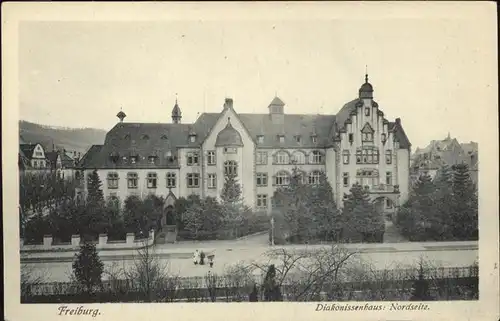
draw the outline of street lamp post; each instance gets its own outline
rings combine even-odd
[[[275,245],[274,240],[274,217],[271,217],[271,245],[273,246]]]

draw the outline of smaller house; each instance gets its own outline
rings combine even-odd
[[[73,175],[77,160],[73,159],[67,154],[65,150],[60,151],[52,151],[46,153],[46,157],[49,163],[50,169],[53,171],[57,171],[61,178],[68,178],[73,177]]]
[[[34,144],[20,144],[19,158],[19,162],[20,169],[25,170],[45,170],[50,169],[48,162],[46,158],[45,151],[42,145],[38,143]]]
[[[414,182],[421,175],[425,173],[430,175],[434,179],[438,170],[444,165],[452,166],[456,164],[464,163],[468,164],[472,181],[477,184],[478,168],[478,152],[477,143],[473,142],[462,144],[459,143],[456,138],[451,138],[449,134],[444,140],[432,140],[429,145],[422,149],[417,148],[411,160],[411,178]]]

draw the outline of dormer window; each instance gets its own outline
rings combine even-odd
[[[146,134],[142,136],[142,139],[145,140],[149,140],[149,136]]]
[[[130,135],[128,134],[127,133],[124,137],[125,140],[129,140],[130,139]]]
[[[280,143],[284,143],[285,139],[285,136],[283,135],[278,135],[278,140]]]
[[[157,157],[153,155],[151,157],[150,155],[148,159],[150,164],[155,164],[156,160]]]
[[[194,143],[196,140],[196,136],[192,135],[190,137],[190,142]]]
[[[163,140],[168,140],[168,139],[167,135],[162,135],[161,138]]]
[[[351,132],[349,135],[348,133],[348,138],[350,143],[353,143],[354,140],[353,135]]]
[[[130,158],[130,162],[131,164],[135,164],[137,162],[138,158],[137,156],[131,156]]]
[[[313,144],[316,144],[317,142],[317,136],[312,136],[311,139]]]
[[[258,135],[257,137],[257,141],[260,145],[261,144],[264,142],[264,136],[262,135]]]
[[[116,163],[119,159],[119,155],[116,153],[111,153],[110,156],[111,161],[114,163]]]
[[[128,157],[124,156],[123,155],[122,160],[125,164],[127,162],[127,158]]]
[[[296,135],[295,137],[295,141],[298,143],[301,143],[301,136],[300,135]]]
[[[365,109],[365,116],[370,116],[370,109],[371,108],[367,107]]]

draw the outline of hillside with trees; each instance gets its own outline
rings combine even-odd
[[[30,122],[21,120],[19,123],[19,129],[20,141],[26,143],[41,143],[45,150],[48,151],[52,150],[53,144],[56,149],[79,152],[83,155],[90,147],[91,145],[104,143],[106,132],[105,130],[92,128],[69,128],[45,126]]]

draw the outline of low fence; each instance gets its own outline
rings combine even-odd
[[[98,240],[91,242],[96,245],[96,248],[100,250],[113,249],[134,249],[146,246],[151,246],[154,242],[155,235],[153,229],[149,234],[149,238],[136,238],[135,233],[126,233],[126,240],[120,240],[108,241],[108,234],[100,234]],[[20,238],[20,248],[21,252],[57,251],[73,251],[78,250],[83,243],[83,238],[79,235],[72,235],[71,242],[63,243],[55,243],[53,239],[52,235],[44,235],[42,244],[24,244],[24,240]]]
[[[222,275],[208,274],[203,277],[182,277],[170,276],[165,279],[160,287],[164,287],[171,291],[185,291],[205,290],[210,287],[221,289],[230,288],[240,288],[251,291],[254,284],[263,284],[264,274],[245,274],[237,273],[233,275],[227,273]],[[362,277],[356,276],[347,277],[339,275],[338,282],[342,288],[351,291],[363,291],[369,289],[383,288],[390,289],[411,289],[413,283],[418,277],[418,268],[402,269],[375,271],[371,272],[369,278],[362,279]],[[424,278],[432,281],[433,286],[450,286],[450,284],[466,285],[479,278],[479,271],[477,266],[449,268],[428,268],[424,270]],[[78,295],[80,291],[77,285],[71,282],[48,282],[50,283],[29,284],[25,285],[28,293],[32,296]],[[119,293],[136,292],[143,286],[139,280],[131,279],[115,279],[102,281],[100,292],[115,292]],[[282,283],[283,293],[287,293],[286,289],[290,289],[298,284],[303,284],[305,280],[296,277],[290,272]]]
[[[239,285],[229,281],[210,285],[208,281],[204,287],[195,287],[183,286],[174,282],[164,287],[152,287],[151,291],[139,288],[120,288],[104,287],[100,290],[91,294],[92,295],[76,291],[67,292],[38,294],[30,293],[21,297],[21,303],[93,303],[116,302],[242,302],[249,301],[253,288],[255,284],[257,288],[258,301],[265,301],[263,290],[261,283],[244,283]],[[407,301],[412,299],[413,294],[414,280],[392,280],[391,282],[381,283],[377,281],[365,282],[348,282],[329,285],[322,290],[308,293],[303,290],[308,287],[303,284],[284,284],[279,288],[284,301]],[[478,277],[465,277],[463,278],[455,278],[433,279],[429,280],[429,300],[478,300],[479,296],[478,283]]]

